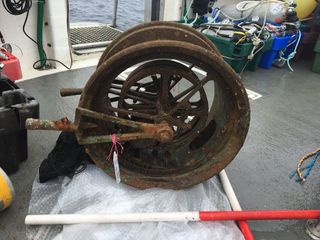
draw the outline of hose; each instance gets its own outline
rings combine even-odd
[[[293,72],[294,71],[290,63],[290,62],[295,56],[297,52],[297,49],[301,40],[302,36],[302,35],[301,31],[298,31],[298,39],[297,39],[295,47],[293,51],[289,54],[287,58],[283,57],[284,53],[284,51],[281,51],[280,54],[280,59],[287,63],[288,68]]]
[[[45,65],[46,61],[46,57],[43,46],[43,20],[44,14],[43,16],[44,8],[44,0],[38,0],[38,10],[37,15],[38,13],[37,20],[37,44],[41,67]]]
[[[228,15],[224,12],[220,10],[220,13],[223,15],[227,18],[231,19],[233,21],[241,21],[245,19],[251,15],[256,8],[260,5],[264,3],[280,3],[284,4],[289,5],[288,3],[283,1],[277,0],[266,0],[256,1],[252,1],[248,0],[250,1],[244,1],[240,2],[236,5],[236,9],[241,12],[249,10],[251,10],[246,16],[239,18],[234,18]]]

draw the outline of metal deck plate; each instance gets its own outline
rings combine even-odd
[[[89,24],[79,25],[78,24],[70,27],[70,38],[71,44],[74,50],[78,50],[98,48],[105,47],[120,35],[121,31],[104,24],[100,24],[92,25],[94,24],[87,25]]]

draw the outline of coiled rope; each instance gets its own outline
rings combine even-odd
[[[292,178],[295,176],[297,176],[296,181],[301,183],[305,182],[307,178],[310,174],[315,165],[315,164],[320,158],[320,148],[318,148],[318,149],[306,155],[302,158],[300,160],[297,166],[297,169],[292,173],[290,177]],[[304,164],[308,159],[312,159],[311,160],[307,166],[303,166]]]

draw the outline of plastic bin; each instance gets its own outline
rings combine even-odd
[[[320,53],[320,35],[319,33],[318,39],[315,45],[314,50],[315,52]]]
[[[314,48],[314,52],[316,53],[313,63],[312,71],[318,73],[320,73],[320,34],[319,36],[317,42]]]
[[[253,48],[254,47],[252,43],[237,44],[228,40],[223,38],[205,34],[216,46],[224,57],[224,59],[238,74],[243,70],[255,71],[258,66],[261,57],[263,53],[267,51],[271,48],[273,40],[272,39],[266,40],[263,49],[260,50],[250,62],[247,58],[250,54]]]
[[[8,59],[7,60],[0,58],[0,63],[3,63],[4,65],[3,72],[11,81],[15,81],[22,78],[22,73],[20,65],[19,59],[7,51],[2,49],[0,51],[5,55],[6,55]]]
[[[0,75],[0,167],[8,174],[15,173],[19,168],[19,162],[27,160],[27,132],[25,128],[25,120],[30,117],[35,118],[39,118],[39,105],[37,101],[26,93],[23,89],[19,89],[16,85],[6,78]]]
[[[258,68],[259,64],[261,61],[262,55],[266,52],[271,50],[273,43],[273,39],[268,39],[270,40],[266,40],[263,49],[260,50],[255,56],[253,60],[249,62],[246,68],[247,69],[250,71],[254,71]]]
[[[289,35],[291,36],[279,37],[274,37],[273,39],[273,43],[270,51],[265,52],[262,56],[260,61],[259,66],[266,69],[270,69],[272,66],[273,61],[278,58],[279,54],[280,51],[285,49],[290,41],[294,40],[295,39],[295,35]]]
[[[320,73],[320,52],[315,55],[315,60],[314,58],[313,64],[312,71],[316,73]]]

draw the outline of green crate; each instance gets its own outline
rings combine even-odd
[[[259,51],[250,62],[247,58],[251,52],[253,48],[253,44],[249,43],[237,44],[227,39],[221,37],[204,34],[207,37],[212,41],[219,50],[224,57],[225,62],[226,62],[239,74],[243,69],[246,70],[255,71],[259,64],[261,57],[263,53],[270,50],[272,46],[273,39],[266,40],[263,49]],[[203,19],[198,19],[195,24],[199,24],[203,23]],[[192,23],[193,19],[188,19],[188,23]],[[182,20],[177,23],[184,23],[184,20]]]
[[[242,70],[246,70],[255,71],[259,64],[261,57],[263,53],[270,50],[272,46],[273,39],[266,40],[263,49],[260,50],[250,62],[247,58],[251,52],[253,48],[253,44],[249,43],[237,44],[229,40],[219,37],[205,34],[215,45],[219,49],[220,53],[224,56],[224,60],[239,74]]]
[[[318,53],[320,53],[320,34],[318,38],[318,39],[314,48],[314,51]]]
[[[320,52],[316,54],[313,64],[312,71],[318,73],[320,73]]]
[[[273,41],[273,39],[270,39],[266,40],[264,45],[262,49],[256,54],[252,61],[249,62],[246,68],[246,69],[250,71],[254,71],[258,68],[261,58],[263,54],[264,53],[272,49]]]

